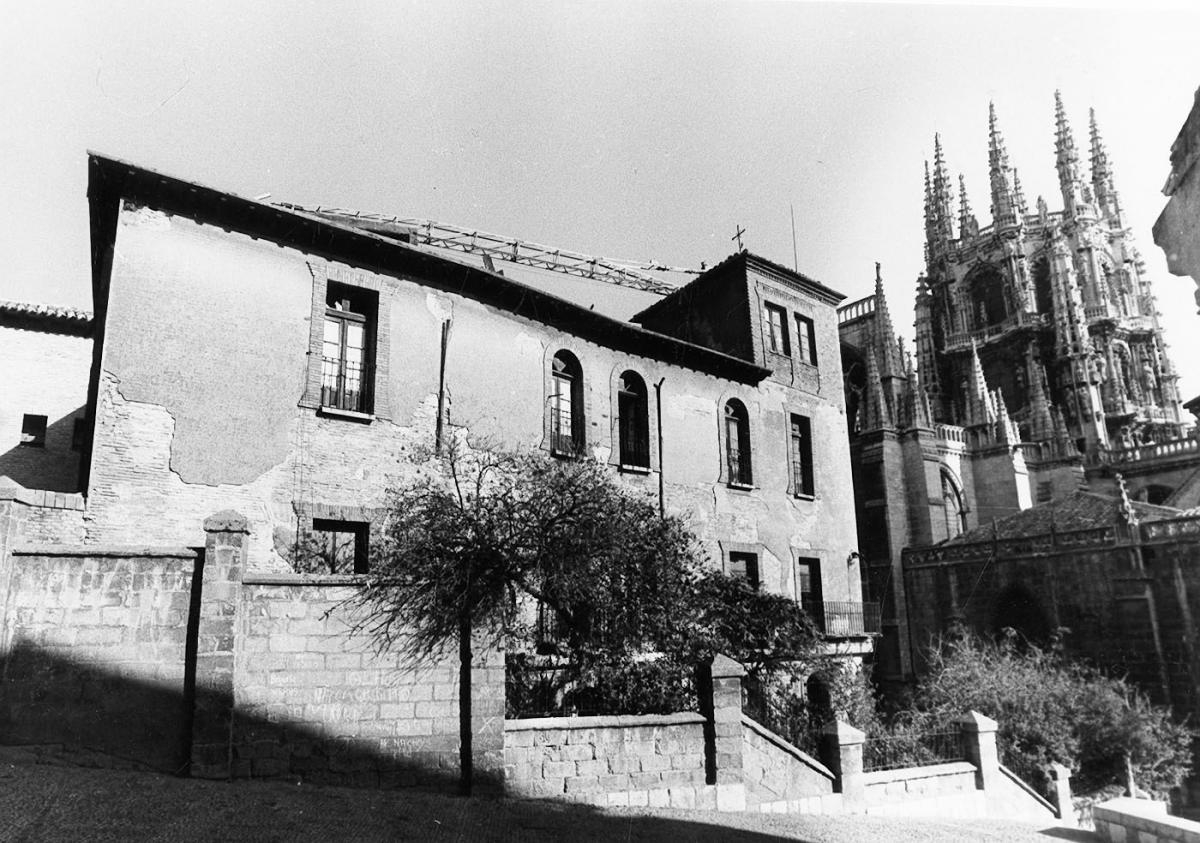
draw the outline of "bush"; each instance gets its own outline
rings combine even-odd
[[[1137,688],[1067,657],[1057,635],[1046,650],[1022,641],[1009,629],[1000,641],[991,641],[961,630],[931,648],[929,671],[918,683],[910,710],[902,713],[892,731],[899,733],[940,728],[965,712],[973,709],[999,722],[998,741],[1002,762],[1034,784],[1044,785],[1055,761],[1073,770],[1077,791],[1084,792],[1125,782],[1126,757],[1130,762],[1137,788],[1160,797],[1181,784],[1190,769],[1192,730],[1172,720],[1169,708],[1153,706]]]

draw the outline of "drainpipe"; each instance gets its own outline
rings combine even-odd
[[[665,518],[665,504],[663,458],[662,398],[661,388],[665,380],[665,375],[655,384],[656,396],[656,410],[657,436],[659,459],[659,506],[660,518]]]
[[[450,324],[449,319],[443,319],[441,326],[440,358],[439,369],[439,378],[437,402],[437,415],[435,429],[435,453],[440,456],[442,452],[444,415],[445,415],[445,382],[448,335]]]

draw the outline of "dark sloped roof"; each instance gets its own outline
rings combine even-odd
[[[654,359],[744,383],[758,384],[770,371],[730,355],[611,318],[547,292],[468,263],[437,254],[356,227],[172,177],[95,153],[89,153],[89,187],[94,241],[115,228],[117,202],[126,199],[216,225],[383,274],[402,274],[429,288],[460,295],[555,328],[601,346]],[[107,280],[94,261],[93,287],[97,310],[104,313]],[[103,258],[103,249],[93,241],[93,258]]]
[[[1099,528],[1123,522],[1120,498],[1083,491],[1077,491],[1067,496],[979,526],[944,542],[941,546],[946,546],[1047,534],[1052,531],[1063,532]],[[1155,521],[1178,516],[1182,513],[1174,508],[1133,501],[1131,503],[1139,521]]]
[[[701,274],[687,285],[681,287],[633,316],[632,321],[640,322],[653,315],[675,307],[684,302],[691,291],[705,286],[714,278],[722,275],[735,266],[751,266],[775,277],[827,303],[835,306],[845,299],[844,295],[812,279],[805,275],[750,252],[743,251],[735,253]]]

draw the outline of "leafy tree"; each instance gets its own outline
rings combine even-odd
[[[1028,779],[1045,783],[1051,763],[1058,762],[1074,770],[1081,793],[1126,781],[1127,759],[1138,789],[1162,796],[1182,782],[1190,768],[1192,730],[1172,720],[1169,709],[1151,705],[1144,694],[1121,679],[1112,678],[1067,656],[1057,635],[1046,650],[1021,641],[1011,629],[998,641],[987,640],[962,629],[931,648],[929,670],[918,684],[909,710],[901,714],[896,731],[899,735],[942,726],[971,708],[999,721],[998,742],[1003,762]]]
[[[469,450],[454,443],[443,456],[427,460],[417,478],[391,492],[388,513],[372,552],[370,571],[354,599],[364,611],[356,628],[372,636],[378,645],[420,659],[441,655],[456,641],[459,653],[462,790],[471,791],[470,669],[472,638],[489,647],[523,626],[522,608],[538,600],[559,618],[565,647],[587,659],[669,648],[680,639],[672,619],[678,617],[678,597],[687,591],[695,570],[695,543],[681,520],[659,515],[652,501],[619,485],[602,466],[588,460],[551,460],[538,453]]]

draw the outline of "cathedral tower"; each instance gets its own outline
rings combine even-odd
[[[1090,179],[1085,172],[1061,95],[1055,92],[1055,161],[1063,210],[1053,211],[1039,196],[1036,213],[1029,213],[1017,173],[1011,166],[994,104],[989,106],[988,143],[991,224],[979,227],[960,181],[960,211],[954,219],[947,154],[935,135],[933,170],[925,169],[926,274],[918,281],[916,316],[918,373],[937,421],[966,427],[978,409],[978,396],[971,395],[975,355],[990,387],[998,391],[1035,464],[1044,453],[1062,455],[1062,438],[1048,421],[1060,414],[1077,451],[1090,454],[1142,441],[1164,441],[1181,437],[1184,428],[1174,369],[1166,353],[1153,294],[1122,214],[1113,171],[1093,110],[1090,114]]]

